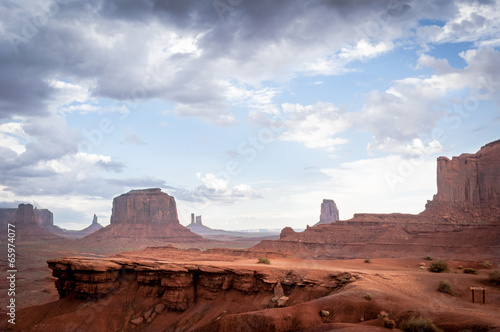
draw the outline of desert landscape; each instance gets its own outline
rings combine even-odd
[[[498,282],[500,247],[500,140],[485,145],[477,153],[437,159],[437,192],[421,214],[358,214],[348,220],[337,220],[338,213],[334,201],[324,200],[319,223],[299,233],[284,227],[278,239],[238,238],[229,241],[227,233],[223,241],[205,238],[180,225],[174,198],[157,189],[133,190],[114,199],[111,223],[80,239],[65,239],[45,229],[32,206],[20,205],[15,218],[17,257],[18,274],[17,289],[22,289],[16,299],[15,324],[8,324],[7,301],[2,302],[2,330],[15,331],[324,331],[402,330],[407,331],[500,331],[500,290]],[[9,282],[2,279],[1,292],[8,292]],[[3,262],[2,269],[9,269]]]
[[[500,331],[500,0],[285,0],[0,0],[0,332],[317,332],[340,331],[468,332]]]

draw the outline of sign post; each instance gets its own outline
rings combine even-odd
[[[475,300],[474,293],[475,290],[482,291],[482,301],[484,305],[485,303],[485,287],[470,287],[470,288],[472,292],[472,301],[474,304]]]

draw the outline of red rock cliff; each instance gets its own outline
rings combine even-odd
[[[33,225],[37,224],[34,210],[33,205],[29,204],[19,204],[16,215],[16,224],[19,225]]]
[[[463,154],[458,157],[453,157],[451,160],[445,157],[439,157],[437,163],[437,184],[438,190],[432,201],[436,203],[456,203],[471,208],[496,207],[500,207],[500,139],[484,146],[475,154]]]
[[[134,190],[114,198],[111,219],[111,224],[118,224],[122,223],[137,224],[146,223],[161,224],[174,223],[179,224],[175,201],[174,198],[164,193],[158,188],[152,189]]]

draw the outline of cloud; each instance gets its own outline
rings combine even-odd
[[[122,144],[141,145],[146,145],[146,144],[137,134],[133,133],[128,133],[124,136],[126,137],[119,143]]]
[[[256,199],[261,198],[261,194],[257,192],[248,184],[241,184],[234,186],[230,186],[230,184],[226,178],[218,177],[215,174],[207,173],[203,177],[201,173],[197,173],[196,176],[203,184],[198,186],[193,190],[189,190],[182,188],[170,188],[173,190],[175,197],[185,201],[204,203],[213,202],[217,202],[227,204],[231,204],[238,200]]]
[[[368,143],[367,150],[370,151],[373,149],[385,151],[389,151],[408,158],[421,158],[426,157],[430,155],[434,155],[442,151],[442,147],[441,143],[436,140],[433,140],[426,145],[418,138],[413,139],[410,144],[403,145],[399,142],[388,138],[382,142],[376,142],[376,144]]]
[[[417,213],[423,210],[426,200],[431,199],[436,189],[435,154],[427,154],[410,158],[406,156],[394,154],[379,158],[362,159],[352,162],[346,162],[335,168],[325,168],[320,170],[330,178],[323,182],[332,189],[333,199],[342,203],[339,207],[343,212],[343,218],[347,218],[355,212],[391,213],[396,212]],[[388,211],[388,207],[395,209]]]
[[[22,122],[7,122],[0,125],[0,147],[4,148],[6,152],[1,158],[3,162],[0,167],[4,171],[20,168],[35,167],[40,163],[60,158],[66,155],[76,153],[78,149],[78,144],[81,138],[79,132],[73,129],[69,128],[64,118],[58,115],[53,115],[46,117],[37,116],[24,119],[20,118]]]
[[[323,148],[330,152],[334,151],[339,145],[347,143],[347,139],[335,136],[346,131],[351,127],[351,121],[348,114],[330,103],[322,103],[320,102],[313,105],[304,106],[299,104],[282,104],[282,117],[284,130],[280,137],[281,140],[298,142],[303,144],[309,148]]]
[[[465,1],[455,2],[455,10],[450,12],[444,12],[452,15],[448,16],[445,24],[441,27],[436,25],[423,27],[417,29],[417,34],[421,36],[421,40],[425,40],[434,43],[442,44],[445,43],[472,42],[479,46],[487,46],[493,37],[497,35],[500,23],[500,19],[497,14],[500,9],[500,5],[499,1],[487,1],[483,2],[479,1],[469,2]]]
[[[206,121],[222,126],[228,126],[237,124],[237,120],[228,110],[226,105],[217,103],[212,104],[208,103],[199,103],[195,104],[179,104],[175,107],[175,111],[177,115],[187,117],[195,117],[200,118]]]
[[[110,186],[102,186],[106,179],[99,175],[99,171],[113,172],[117,173],[122,172],[124,165],[118,162],[112,160],[109,156],[82,153],[68,154],[57,159],[45,160],[39,160],[36,164],[32,164],[13,168],[6,168],[4,164],[0,174],[0,186],[3,186],[4,190],[19,196],[64,195],[74,195],[108,197],[117,192],[117,188]]]
[[[358,60],[364,61],[381,55],[393,50],[394,44],[389,41],[383,41],[373,44],[363,38],[356,44],[350,45],[342,48],[333,54],[330,54],[322,58],[307,62],[303,65],[296,67],[297,71],[303,71],[308,75],[340,75],[354,70],[347,67],[352,62]]]
[[[375,90],[370,92],[361,111],[356,116],[356,125],[372,133],[374,138],[374,147],[379,150],[387,148],[391,151],[396,152],[413,139],[424,136],[432,138],[432,132],[438,125],[439,121],[456,113],[466,119],[477,107],[477,101],[498,98],[500,83],[496,78],[500,72],[500,52],[490,48],[466,50],[459,55],[468,63],[464,69],[451,68],[447,61],[422,54],[417,61],[418,66],[426,66],[434,68],[438,74],[422,77],[409,77],[395,81],[393,85],[384,92]],[[457,100],[457,94],[464,96]]]
[[[118,101],[133,102],[158,98],[177,103],[176,111],[179,115],[196,117],[221,125],[235,124],[234,118],[228,109],[229,87],[219,84],[227,79],[257,87],[263,81],[279,77],[288,78],[295,76],[295,67],[305,61],[314,61],[339,52],[344,59],[360,59],[384,53],[391,48],[390,41],[402,34],[403,29],[398,28],[399,16],[408,15],[401,12],[385,23],[381,30],[380,41],[372,40],[358,41],[356,28],[374,12],[388,11],[388,6],[367,1],[360,5],[348,2],[331,2],[319,1],[306,4],[298,0],[287,2],[244,1],[222,14],[212,2],[188,1],[167,4],[151,0],[137,2],[96,0],[86,3],[45,1],[42,6],[26,1],[14,6],[6,3],[1,5],[3,29],[0,39],[0,68],[3,74],[0,80],[0,117],[9,117],[14,114],[45,115],[50,102],[66,95],[85,97],[105,97]],[[66,111],[93,111],[91,104],[67,106]],[[43,17],[43,24],[35,21]]]
[[[164,188],[168,186],[164,180],[149,176],[144,176],[142,177],[131,178],[111,179],[106,179],[105,182],[116,187],[122,187],[121,192],[128,192],[129,190],[141,188]],[[122,189],[127,188],[129,189]]]
[[[96,162],[95,165],[102,169],[106,171],[109,171],[117,173],[121,173],[123,170],[125,166],[122,163],[114,161],[109,160],[105,161],[104,160],[100,160]]]

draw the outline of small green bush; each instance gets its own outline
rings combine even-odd
[[[443,272],[447,272],[449,271],[449,267],[448,264],[445,260],[437,260],[439,261],[432,262],[428,270],[431,272],[439,273]]]
[[[264,257],[261,257],[258,259],[258,263],[265,264],[270,264],[270,260],[268,258]]]
[[[479,273],[473,268],[464,268],[463,271],[463,273],[469,274],[473,274],[477,275]]]
[[[452,286],[451,288],[451,283],[447,280],[440,280],[438,286],[438,291],[452,295],[453,295]]]
[[[365,299],[367,300],[371,300],[372,299],[372,295],[370,293],[366,293],[365,295]]]
[[[426,256],[425,255],[424,260],[432,261],[433,260],[430,256]]]
[[[371,259],[369,258],[367,258],[363,261],[366,263],[371,263]]]
[[[490,277],[490,281],[494,286],[499,287],[500,285],[500,270],[496,270],[489,274]]]
[[[342,285],[350,282],[349,281],[349,280],[344,278],[343,277],[340,281],[341,286]]]
[[[406,332],[440,332],[443,330],[438,329],[434,323],[430,319],[422,317],[413,317],[409,319],[404,321],[400,324],[400,329]]]

